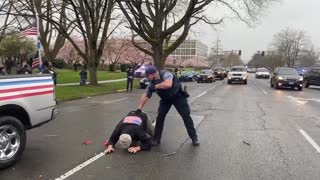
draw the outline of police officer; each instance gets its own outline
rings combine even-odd
[[[147,78],[151,81],[148,86],[145,92],[141,98],[138,106],[138,110],[141,110],[149,98],[151,98],[153,92],[156,92],[160,98],[161,98],[156,121],[156,125],[154,135],[152,142],[153,146],[160,144],[163,128],[165,118],[172,105],[176,108],[183,120],[189,136],[191,138],[193,146],[199,146],[199,143],[196,131],[194,127],[193,121],[190,115],[190,108],[187,101],[188,96],[187,92],[182,90],[182,86],[178,80],[171,72],[167,71],[161,71],[159,72],[155,66],[151,66],[146,69],[145,74]]]

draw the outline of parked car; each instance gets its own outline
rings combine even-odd
[[[258,68],[256,74],[255,75],[256,79],[262,78],[266,79],[269,79],[270,77],[270,73],[268,69],[264,68]]]
[[[143,78],[145,75],[145,71],[148,67],[148,65],[141,65],[136,71],[135,69],[134,76],[137,78]]]
[[[198,75],[197,80],[198,83],[205,82],[215,82],[215,76],[212,70],[211,69],[207,69],[205,70],[201,70],[200,74]]]
[[[303,80],[304,87],[308,88],[308,87],[312,85],[319,86],[320,86],[320,67],[311,67],[308,72],[307,71],[304,75],[304,82]]]
[[[196,81],[197,79],[197,74],[193,72],[185,72],[179,77],[179,81],[182,82],[189,82]]]
[[[53,79],[51,75],[21,75],[17,76],[0,76],[0,169],[6,168],[12,165],[18,161],[22,155],[26,145],[26,130],[28,130],[37,127],[54,119],[56,112],[57,114]]]
[[[220,79],[221,80],[222,80],[227,77],[227,73],[225,68],[223,67],[214,67],[213,70],[214,73],[216,78]]]
[[[296,69],[292,68],[277,68],[273,73],[272,77],[270,81],[270,86],[276,89],[279,89],[284,87],[288,87],[294,89],[294,88],[298,88],[299,91],[302,91],[303,87],[303,77],[299,75]]]
[[[242,66],[234,66],[234,68],[233,66],[228,74],[228,84],[232,84],[234,82],[240,82],[246,84],[247,84],[248,73],[247,72],[246,68]]]
[[[140,87],[141,89],[145,89],[149,84],[149,80],[147,78],[144,78],[140,79]]]

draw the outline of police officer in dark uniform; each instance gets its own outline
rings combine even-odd
[[[154,135],[152,142],[152,145],[156,145],[160,144],[163,128],[165,118],[172,105],[176,108],[183,120],[189,136],[191,138],[193,146],[199,146],[199,143],[196,131],[193,121],[190,115],[190,108],[187,99],[189,95],[185,90],[183,90],[181,85],[177,78],[170,72],[165,70],[159,72],[155,66],[151,66],[146,69],[145,75],[150,81],[150,82],[145,92],[141,97],[140,102],[138,106],[138,110],[141,110],[147,101],[152,95],[155,91],[159,96],[161,98],[156,121],[156,125]]]

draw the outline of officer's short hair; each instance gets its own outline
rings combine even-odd
[[[153,66],[150,66],[146,69],[145,74],[147,76],[148,76],[157,72],[158,71],[156,67],[152,65]]]

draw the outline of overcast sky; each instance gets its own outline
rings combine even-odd
[[[243,53],[242,59],[246,62],[250,59],[255,52],[259,50],[267,50],[271,43],[275,34],[288,27],[306,31],[316,48],[320,48],[320,0],[281,0],[281,2],[277,2],[271,5],[268,10],[268,13],[260,19],[261,22],[254,28],[249,28],[247,25],[240,21],[226,22],[223,26],[218,28],[218,33],[224,50],[237,50],[241,49]],[[195,31],[199,32],[198,39],[205,43],[210,47],[212,47],[217,37],[217,32],[213,31],[212,28],[201,25],[201,29],[197,27]]]

